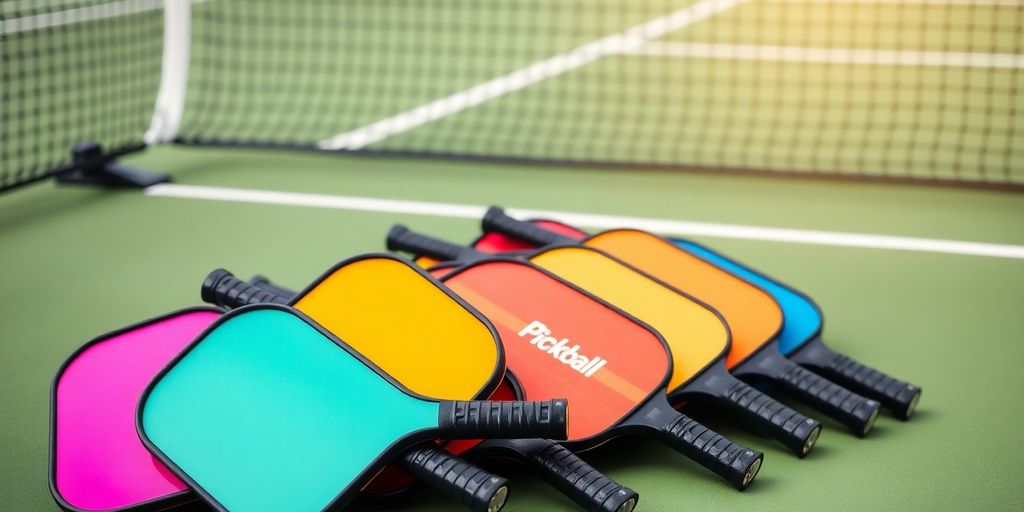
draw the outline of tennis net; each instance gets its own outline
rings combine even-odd
[[[943,181],[957,184],[1024,187],[1024,2],[1003,0],[344,0],[211,0],[191,3],[185,40],[173,53],[187,56],[187,73],[176,72],[183,91],[179,119],[145,141],[205,145],[281,147],[339,152],[491,159],[525,162],[650,167],[901,180]],[[109,147],[143,143],[161,76],[162,7],[104,18],[8,34],[9,4],[68,4],[38,0],[4,2],[4,118],[0,178],[6,182],[66,164],[66,149],[77,140],[99,140]],[[118,7],[146,1],[83,2]]]

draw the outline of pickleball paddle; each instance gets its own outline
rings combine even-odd
[[[54,378],[51,411],[50,487],[55,500],[66,510],[138,510],[163,509],[194,500],[195,496],[165,468],[148,454],[135,433],[134,409],[144,385],[206,326],[219,316],[222,311],[208,308],[192,308],[145,321],[96,338],[74,353],[61,367]],[[456,499],[476,511],[494,511],[500,509],[507,494],[506,480],[463,461],[438,448],[425,445],[403,453],[397,463],[443,493]],[[474,316],[454,299],[438,294],[451,314],[442,315],[435,327],[443,327],[445,318]],[[486,342],[494,349],[497,343],[490,334]],[[393,493],[396,488],[384,489]]]
[[[631,512],[640,499],[638,493],[618,483],[599,472],[566,448],[549,440],[534,439],[530,440],[460,440],[445,445],[446,449],[460,455],[469,450],[479,454],[494,453],[515,458],[525,462],[534,472],[540,474],[547,482],[585,509],[590,511]],[[215,278],[204,281],[204,290],[219,289],[216,293],[204,293],[210,297],[255,297],[258,293],[261,300],[273,302],[289,301],[295,296],[295,292],[274,284],[261,275],[246,283],[231,279],[219,274]],[[514,375],[510,366],[502,385],[490,399],[513,400],[526,398],[522,385]],[[580,413],[575,413],[574,417],[587,414],[585,406]],[[238,291],[229,291],[230,286]],[[268,292],[277,296],[269,295],[262,292]]]
[[[900,419],[908,420],[916,409],[922,391],[920,387],[897,379],[831,349],[823,342],[824,313],[815,301],[806,294],[785,283],[738,261],[691,240],[669,239],[674,245],[760,287],[774,298],[782,308],[784,317],[783,328],[779,335],[779,348],[783,354],[798,363],[864,396],[878,401]],[[532,249],[532,245],[504,235],[494,233],[481,236],[472,246],[488,253],[499,253]],[[546,229],[579,239],[585,238],[587,233],[566,224],[550,220],[537,220],[532,222]]]
[[[848,390],[783,357],[779,347],[778,336],[783,324],[782,310],[776,301],[762,289],[690,253],[655,235],[640,230],[626,229],[609,230],[579,239],[550,231],[531,223],[509,217],[499,208],[491,207],[482,221],[484,232],[495,232],[515,237],[539,246],[574,243],[599,249],[637,268],[647,274],[708,304],[722,314],[732,332],[732,344],[725,365],[736,376],[751,382],[766,381],[771,382],[795,397],[847,426],[855,434],[862,436],[869,432],[877,419],[880,404]]]
[[[659,332],[671,350],[673,365],[667,388],[670,402],[675,403],[692,398],[710,398],[722,404],[746,424],[765,431],[802,457],[811,451],[820,433],[821,424],[789,408],[733,377],[725,368],[725,357],[730,347],[729,330],[719,315],[707,306],[677,290],[596,249],[573,245],[553,248],[525,254],[525,259],[637,318]],[[440,260],[456,257],[473,261],[486,261],[487,255],[462,247],[446,250],[442,243],[434,242],[417,244],[407,243],[407,251],[418,251]]]
[[[820,307],[808,296],[781,282],[695,242],[687,240],[672,240],[673,243],[690,253],[763,288],[775,298],[783,308],[785,319],[783,329],[779,337],[778,347],[782,354],[801,365],[860,394],[878,401],[900,419],[906,420],[910,418],[918,405],[922,391],[920,387],[897,379],[829,348],[823,341],[824,316]]]
[[[343,339],[408,387],[419,393],[446,399],[487,398],[505,372],[503,355],[496,335],[482,316],[422,270],[406,261],[384,254],[369,254],[348,259],[331,268],[300,293],[287,296],[263,293],[222,269],[210,273],[203,282],[202,297],[206,302],[230,308],[259,303],[291,304]],[[418,466],[409,460],[403,460],[403,468],[431,486],[469,506],[473,510],[495,510],[507,494],[505,480],[456,460],[443,461],[444,451],[437,449]],[[445,474],[429,471],[429,467],[455,466],[466,467],[464,471]],[[445,375],[446,379],[437,379],[437,374]]]
[[[138,399],[153,377],[200,333],[223,313],[217,309],[200,307],[180,310],[128,326],[93,339],[74,352],[57,371],[52,384],[51,401],[49,480],[51,494],[62,509],[75,512],[94,511],[161,510],[195,500],[195,494],[142,446],[135,429],[135,412]]]
[[[453,401],[428,398],[408,390],[352,348],[300,312],[285,305],[260,304],[231,311],[215,322],[168,365],[144,391],[137,410],[137,429],[145,446],[217,509],[240,512],[281,510],[310,511],[341,508],[391,459],[403,449],[436,438],[515,438],[526,437],[565,438],[567,407],[565,400],[532,402]]]

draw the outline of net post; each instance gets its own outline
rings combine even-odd
[[[153,114],[149,128],[143,137],[147,145],[169,142],[176,137],[182,118],[188,82],[191,42],[191,0],[164,0],[164,37],[161,78]]]
[[[101,145],[96,142],[83,142],[75,145],[71,152],[72,156],[72,166],[64,171],[55,175],[56,181],[61,184],[74,184],[97,185],[111,187],[144,188],[157,184],[170,181],[170,177],[166,174],[146,171],[122,164],[117,161],[117,154],[104,154]]]

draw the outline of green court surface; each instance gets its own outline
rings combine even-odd
[[[906,424],[884,415],[869,438],[858,440],[830,421],[814,453],[800,461],[771,440],[746,433],[702,409],[694,413],[733,439],[766,452],[762,475],[747,492],[738,493],[690,461],[648,439],[620,439],[583,456],[597,468],[641,493],[640,510],[1019,510],[1024,502],[1021,435],[1024,349],[1019,333],[1024,332],[1024,259],[702,237],[702,241],[808,291],[826,310],[826,339],[834,347],[925,389],[918,414]],[[259,272],[297,288],[338,260],[362,252],[383,250],[386,230],[395,222],[454,240],[468,240],[477,233],[476,222],[463,218],[147,196],[140,192],[58,187],[48,183],[0,196],[0,290],[2,294],[0,362],[0,511],[56,511],[46,487],[49,380],[66,355],[93,336],[176,308],[199,303],[199,284],[208,271],[221,265],[244,277]],[[143,167],[172,173],[177,184],[476,205],[487,205],[750,225],[1024,245],[1024,196],[999,192],[660,172],[526,167],[376,158],[341,158],[319,155],[260,151],[158,148],[131,160]],[[573,504],[532,475],[513,471],[508,511],[575,510]],[[424,489],[397,506],[406,511],[458,510],[457,506]]]

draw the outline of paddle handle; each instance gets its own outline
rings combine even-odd
[[[838,354],[825,370],[828,376],[864,395],[877,400],[904,420],[909,419],[915,411],[922,392],[920,387],[891,377],[882,372],[861,363],[845,355]]]
[[[718,398],[734,413],[747,423],[763,431],[789,448],[801,458],[807,455],[813,449],[821,430],[821,423],[786,406],[737,379],[730,379],[730,384]]]
[[[261,275],[254,275],[249,281],[249,283],[262,289],[276,294],[281,296],[294,297],[297,292],[293,290],[283,287],[272,282],[268,277]]]
[[[822,343],[819,339],[815,339],[790,356],[793,361],[814,371],[866,397],[875,399],[901,419],[908,420],[915,410],[922,392],[920,387],[891,377],[882,372],[861,363],[847,356],[834,352]]]
[[[237,278],[227,270],[219,269],[213,271],[204,279],[201,290],[201,297],[204,302],[230,309],[252,304],[274,303],[279,304],[288,304],[291,298],[282,296],[261,287],[250,284]]]
[[[547,482],[585,510],[595,512],[631,512],[639,501],[639,493],[616,482],[588,464],[562,445],[548,440],[524,440],[516,443],[530,445],[520,447],[526,455],[525,462]]]
[[[421,482],[457,501],[473,512],[496,512],[503,507],[508,495],[507,479],[484,470],[432,444],[428,444],[407,451],[402,454],[400,461],[402,468]]]
[[[776,381],[781,388],[825,414],[841,422],[857,435],[864,436],[872,429],[878,416],[880,404],[848,390],[790,361],[788,367]]]
[[[567,438],[567,402],[564,398],[542,401],[493,401],[487,400],[465,401],[441,401],[439,410],[438,427],[442,437],[458,439],[510,439],[537,438],[563,440]]]
[[[763,461],[763,453],[738,444],[683,414],[678,413],[669,422],[657,430],[662,440],[677,451],[717,474],[739,490],[743,490],[751,484],[760,469]]]
[[[444,261],[461,261],[477,255],[477,251],[471,248],[461,246],[411,231],[405,225],[395,224],[390,230],[387,236],[386,242],[388,250],[405,252]]]
[[[487,210],[482,220],[481,226],[485,233],[500,233],[537,246],[545,246],[557,244],[578,243],[576,239],[545,229],[533,223],[519,220],[509,216],[499,207],[493,206]]]

